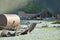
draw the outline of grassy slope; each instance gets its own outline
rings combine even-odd
[[[32,34],[22,35],[14,37],[8,37],[0,38],[0,40],[59,40],[60,38],[60,29],[54,28],[41,28],[37,27],[30,33]]]

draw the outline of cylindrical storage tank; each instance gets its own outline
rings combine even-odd
[[[18,15],[14,14],[0,14],[0,27],[8,27],[6,28],[12,27],[16,27],[20,25],[20,17]]]

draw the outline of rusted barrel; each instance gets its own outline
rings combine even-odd
[[[20,17],[18,15],[14,14],[0,14],[0,27],[8,27],[6,28],[11,27],[16,27],[20,25]]]

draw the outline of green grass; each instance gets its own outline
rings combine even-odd
[[[23,36],[20,35],[19,39],[22,40],[60,40],[60,27],[43,27],[43,28],[39,26],[41,25],[37,25],[33,31],[32,30],[31,34],[27,35],[21,35]],[[45,21],[51,22],[60,21],[58,20],[47,20]],[[31,20],[33,23],[33,21],[37,22],[44,21],[42,20]]]
[[[46,21],[51,22],[60,21],[60,20],[43,20]]]
[[[60,28],[58,31],[58,28],[50,27],[49,29],[48,27],[44,28],[38,28],[36,25],[36,27],[30,34],[17,36],[13,37],[4,37],[0,38],[0,40],[60,40]]]

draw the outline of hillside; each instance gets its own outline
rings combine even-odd
[[[29,2],[27,6],[25,6],[24,11],[27,12],[35,12],[33,13],[38,12],[39,12],[44,9],[47,9],[52,13],[54,14],[57,13],[55,14],[60,13],[59,9],[60,11],[60,0],[34,0],[30,2]]]

